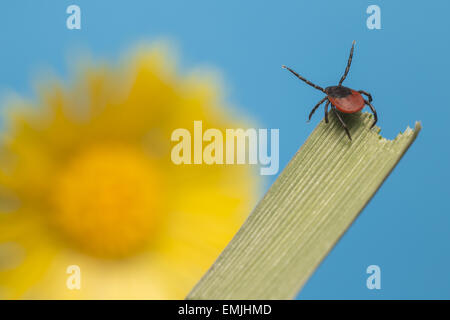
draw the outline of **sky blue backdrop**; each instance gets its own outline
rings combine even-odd
[[[450,175],[448,74],[450,70],[449,22],[450,2],[446,1],[273,1],[181,1],[11,1],[0,6],[0,89],[4,92],[11,89],[27,95],[32,93],[31,81],[39,66],[51,67],[62,77],[68,74],[67,59],[72,48],[87,48],[98,57],[117,58],[137,42],[164,37],[172,39],[180,50],[181,66],[186,69],[206,64],[214,65],[222,71],[227,87],[227,99],[260,122],[261,127],[280,128],[280,161],[283,168],[322,116],[321,111],[308,126],[305,121],[310,108],[321,98],[321,93],[297,81],[279,66],[286,63],[322,86],[336,84],[343,71],[352,39],[357,41],[355,56],[347,85],[372,92],[380,118],[379,123],[385,136],[391,138],[416,120],[422,120],[423,130],[418,139],[380,190],[300,293],[300,299],[322,298],[393,299],[402,298],[450,298],[450,238],[449,181]],[[66,9],[69,4],[79,4],[82,10],[82,31],[70,31],[65,28]],[[366,267],[371,264],[380,265],[382,272],[382,289],[370,291],[365,287]],[[366,9],[371,3],[381,6],[382,30],[368,30],[366,26]]]

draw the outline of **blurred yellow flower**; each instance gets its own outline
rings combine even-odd
[[[67,89],[56,81],[40,90],[39,102],[15,102],[11,106],[0,142],[0,298],[107,299],[111,298],[164,299],[183,298],[218,255],[235,233],[254,203],[256,192],[256,178],[249,166],[201,165],[175,165],[170,161],[171,133],[176,128],[191,128],[194,120],[202,120],[205,127],[223,129],[240,127],[227,113],[216,86],[211,81],[196,74],[180,77],[162,49],[155,47],[138,51],[120,68],[86,66]],[[80,289],[73,290],[67,283],[72,264],[80,268]]]

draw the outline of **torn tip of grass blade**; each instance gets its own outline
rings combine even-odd
[[[317,267],[358,215],[415,139],[422,126],[417,122],[413,131],[409,127],[392,141],[379,136],[379,127],[370,128],[373,120],[368,113],[344,115],[354,141],[349,140],[336,119],[330,114],[330,124],[320,122],[307,140],[281,173],[262,200],[258,204],[237,233],[212,266],[188,295],[187,299],[292,299]]]

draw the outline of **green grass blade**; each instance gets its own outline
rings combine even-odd
[[[417,122],[414,130],[408,128],[393,140],[387,140],[379,135],[379,128],[369,129],[373,119],[367,112],[345,116],[345,120],[349,125],[353,140],[349,141],[340,125],[332,115],[329,124],[320,123],[283,171],[264,197],[249,216],[241,228],[213,265],[188,295],[186,299],[289,299],[293,298],[371,198],[414,140],[422,127]]]

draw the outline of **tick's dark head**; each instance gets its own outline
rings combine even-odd
[[[329,96],[335,98],[342,98],[352,94],[352,92],[350,88],[342,86],[330,86],[326,88],[325,89],[325,93]]]

